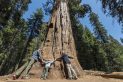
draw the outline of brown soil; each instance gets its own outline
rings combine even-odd
[[[61,78],[55,79],[50,78],[46,80],[41,80],[40,78],[41,70],[38,69],[40,68],[32,68],[30,72],[31,79],[30,77],[30,79],[20,79],[20,78],[16,80],[12,80],[12,73],[11,75],[1,76],[0,77],[0,82],[52,82],[50,81],[55,82],[123,82],[123,79],[110,78],[106,78],[101,76],[95,76],[95,75],[99,74],[103,74],[105,73],[98,71],[100,72],[96,71],[92,71],[88,70],[83,71],[85,72],[85,75],[82,77],[76,80],[68,80],[64,78],[62,80]],[[118,73],[114,72],[116,73],[112,73],[115,74],[120,74]]]
[[[50,81],[55,82],[123,82],[123,80],[121,79],[108,78],[104,78],[100,76],[96,76],[87,75],[83,76],[84,77],[77,79],[79,80],[72,80],[62,79],[52,80],[50,79],[46,80],[42,80],[38,78],[24,79],[13,80],[9,78],[10,79],[5,78],[7,79],[1,79],[0,77],[0,82],[52,82]]]

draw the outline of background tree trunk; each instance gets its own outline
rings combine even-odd
[[[78,61],[77,56],[74,40],[72,31],[70,18],[69,13],[68,7],[67,6],[67,2],[62,0],[61,1],[61,2],[58,1],[54,9],[51,19],[48,30],[47,36],[43,46],[43,58],[46,59],[50,59],[55,60],[57,58],[61,57],[61,56],[60,52],[64,51],[66,53],[70,56],[74,57],[74,59],[71,59],[72,64],[76,71],[77,71],[78,75],[78,76],[82,76],[83,72],[82,74],[82,69]],[[65,69],[64,71],[64,66],[62,62],[58,61],[56,61],[54,67],[51,71],[49,75],[49,78],[62,78],[67,77],[67,74]]]

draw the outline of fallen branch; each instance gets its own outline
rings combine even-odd
[[[106,72],[98,71],[86,70],[83,71],[87,74],[85,75],[90,75],[101,76],[106,78],[110,78],[123,79],[123,72],[113,72],[109,74],[104,73]]]
[[[114,72],[110,74],[102,74],[98,76],[101,76],[107,78],[112,78],[123,79],[123,72]]]

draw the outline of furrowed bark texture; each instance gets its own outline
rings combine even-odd
[[[48,31],[45,42],[44,41],[43,48],[43,58],[46,59],[54,60],[60,57],[61,57],[61,53],[60,52],[64,51],[65,53],[74,58],[75,59],[71,59],[72,65],[76,71],[78,75],[78,76],[82,76],[83,74],[82,68],[81,67],[78,61],[77,56],[74,40],[72,31],[70,18],[69,13],[68,7],[67,5],[67,1],[63,0],[65,1],[60,1],[56,2],[56,5],[52,14],[51,20],[49,26]],[[53,67],[50,71],[49,76],[49,78],[62,78],[67,77],[67,71],[65,67],[62,62],[63,61],[56,61]]]

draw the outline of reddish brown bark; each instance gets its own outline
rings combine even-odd
[[[67,3],[66,1],[62,1],[60,2],[56,2],[57,4],[56,8],[55,8],[53,13],[51,19],[47,35],[46,40],[44,43],[43,48],[43,58],[45,59],[49,59],[54,60],[60,57],[61,57],[61,56],[60,52],[64,51],[66,53],[70,56],[71,56],[75,59],[71,59],[72,64],[73,66],[76,70],[78,74],[78,76],[82,76],[83,72],[82,73],[82,69],[78,61],[77,56],[75,45],[75,44],[72,31],[70,18],[69,13],[68,6],[67,8]],[[66,74],[64,70],[63,71],[64,66],[62,62],[58,61],[56,61],[54,66],[52,70],[51,69],[49,77],[52,78],[62,78],[66,77]]]

